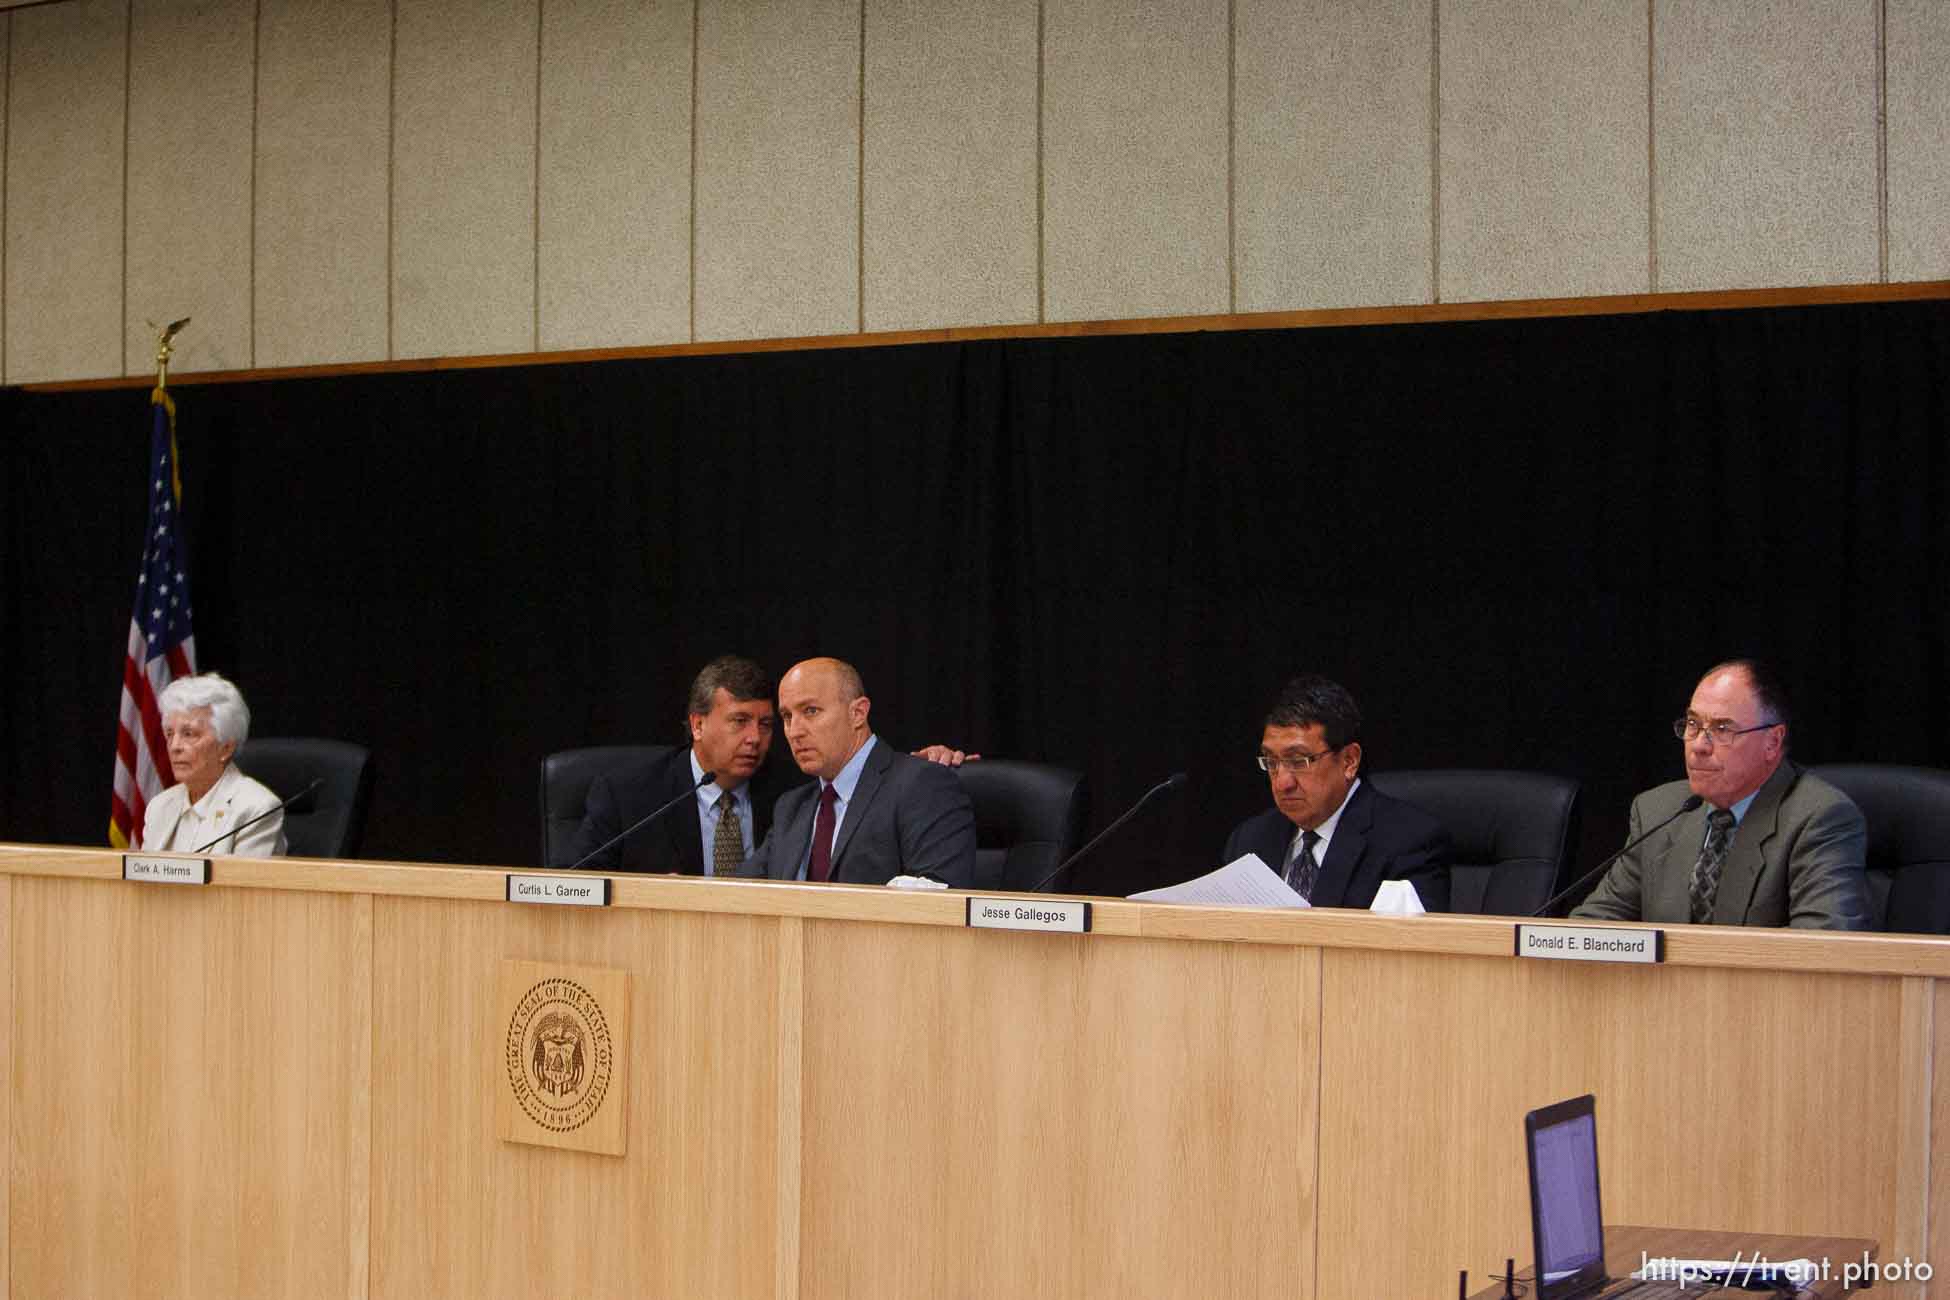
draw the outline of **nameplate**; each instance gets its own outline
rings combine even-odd
[[[1083,901],[1066,901],[971,897],[966,900],[966,926],[973,928],[992,928],[1014,930],[1081,933],[1090,931],[1091,904]]]
[[[209,884],[209,859],[180,855],[150,855],[124,854],[123,859],[123,878],[127,880],[157,883],[199,885]]]
[[[537,904],[602,907],[609,905],[611,881],[608,877],[572,875],[530,875],[512,874],[507,877],[506,901]]]
[[[1516,928],[1515,956],[1559,960],[1646,964],[1663,962],[1663,931],[1658,929],[1635,929],[1562,925],[1519,924]]]

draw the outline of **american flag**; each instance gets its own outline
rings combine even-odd
[[[123,669],[109,838],[117,848],[139,847],[145,807],[155,795],[175,782],[163,738],[157,698],[173,679],[196,672],[186,551],[181,538],[181,485],[177,467],[174,404],[160,386],[152,392],[152,433],[150,442],[148,507],[143,554]]]

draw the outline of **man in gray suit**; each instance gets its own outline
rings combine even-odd
[[[922,758],[902,754],[879,742],[868,725],[870,703],[857,670],[836,659],[811,659],[793,666],[779,682],[778,717],[796,764],[818,782],[791,790],[777,800],[770,833],[739,875],[780,880],[882,884],[898,875],[926,875],[961,889],[972,885],[976,840],[972,804],[953,771]]]
[[[1572,917],[1612,920],[1843,929],[1866,929],[1865,824],[1861,813],[1843,792],[1787,761],[1789,714],[1784,690],[1772,670],[1758,661],[1742,659],[1718,664],[1701,680],[1674,731],[1683,744],[1688,779],[1643,792],[1633,803],[1628,843],[1678,811],[1690,793],[1703,802],[1619,859]]]

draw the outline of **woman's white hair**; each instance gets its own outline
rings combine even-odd
[[[248,737],[250,713],[240,692],[230,681],[213,672],[173,680],[158,697],[159,712],[166,719],[170,714],[194,712],[206,708],[210,709],[212,729],[220,742],[241,745]]]

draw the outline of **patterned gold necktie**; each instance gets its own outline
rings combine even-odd
[[[718,817],[713,846],[713,876],[731,877],[745,858],[741,822],[736,808],[734,792],[726,791],[721,794],[717,803]]]

